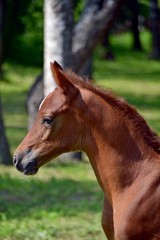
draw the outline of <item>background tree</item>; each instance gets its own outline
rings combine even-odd
[[[56,1],[48,0],[44,0],[44,66],[43,71],[44,69],[44,74],[37,77],[34,83],[29,92],[27,100],[27,107],[29,115],[29,128],[32,126],[38,110],[39,105],[43,98],[45,96],[55,88],[56,86],[53,81],[53,77],[51,75],[50,66],[50,62],[54,60],[58,61],[63,68],[68,68],[71,64],[72,33],[73,17],[73,11],[71,1],[55,0]]]
[[[127,1],[129,5],[131,13],[131,29],[133,36],[133,48],[134,50],[138,50],[140,51],[142,50],[142,46],[140,41],[139,30],[139,4],[137,0],[133,0],[135,1]]]
[[[160,59],[160,11],[158,7],[158,0],[150,0],[150,26],[152,34],[152,47],[151,58],[156,59]]]
[[[4,124],[2,116],[2,110],[1,95],[0,98],[0,162],[6,165],[10,165],[11,163],[11,156],[9,148],[9,145],[6,137]]]
[[[11,164],[11,157],[9,149],[9,145],[5,134],[5,129],[2,116],[2,110],[1,95],[0,97],[0,162],[7,165]],[[5,2],[6,1],[2,0],[0,2],[0,77],[2,77],[2,72],[3,54],[3,39],[4,21],[4,14]]]
[[[72,35],[73,15],[73,11],[72,4],[70,0],[54,0],[56,1],[48,0],[44,0],[44,95],[46,95],[51,91],[52,91],[55,86],[53,88],[53,82],[50,69],[50,62],[54,60],[58,61],[60,65],[64,68],[70,67],[71,65],[71,59],[72,39]]]
[[[20,0],[1,0],[6,2],[5,13],[5,18],[4,41],[4,45],[5,51],[4,55],[6,60],[11,60],[18,63],[25,65],[36,66],[42,66],[43,62],[43,0],[36,1],[28,0],[18,1]]]
[[[112,25],[114,21],[117,16],[118,11],[119,12],[122,1],[123,0],[113,0],[115,1],[109,0],[108,1],[102,0],[104,1],[96,0],[90,0],[86,6],[78,23],[75,25],[72,46],[72,69],[77,72],[81,69],[82,66],[85,61],[90,55],[95,47],[103,37],[105,33]]]
[[[44,94],[42,89],[39,89],[39,83],[43,89],[43,85],[40,81],[43,81],[42,75],[36,79],[36,81],[33,85],[29,94],[28,102],[29,116],[30,114],[29,121],[31,125],[33,122],[34,112],[37,112],[40,103],[42,99],[42,95],[45,95],[53,89],[53,82],[49,67],[50,65],[50,61],[57,60],[61,64],[63,68],[71,67],[74,71],[84,73],[83,67],[88,58],[90,57],[94,48],[98,43],[103,36],[106,30],[109,29],[113,21],[116,17],[117,12],[119,11],[122,0],[107,0],[109,1],[101,0],[89,0],[85,6],[84,10],[82,12],[81,16],[74,26],[73,23],[74,22],[73,15],[73,6],[71,0],[59,0],[55,1],[49,0],[45,0],[44,3]],[[39,93],[37,97],[37,95],[37,88]]]

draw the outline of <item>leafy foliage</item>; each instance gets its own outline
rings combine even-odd
[[[31,63],[31,65],[42,65],[43,59],[43,1],[37,1],[32,1],[28,8],[28,13],[20,18],[24,26],[24,30],[23,35],[19,38],[21,49],[21,53],[26,57],[22,59],[23,62],[27,64]]]
[[[78,21],[83,10],[85,5],[85,1],[83,0],[75,0],[77,1],[73,1],[74,15],[74,21],[77,22]]]
[[[5,25],[5,42],[4,40],[5,48],[5,52],[6,58],[19,63],[27,65],[35,65],[42,66],[43,58],[43,0],[39,0],[31,1],[33,0],[26,1],[28,0],[20,1],[13,1],[7,0],[6,12]]]

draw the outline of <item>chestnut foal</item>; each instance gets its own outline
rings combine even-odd
[[[38,114],[34,125],[17,149],[13,161],[17,169],[27,175],[36,174],[39,168],[46,163],[57,156],[65,152],[80,150],[84,151],[88,156],[98,181],[105,195],[102,218],[102,225],[108,240],[156,240],[160,239],[160,140],[150,129],[143,118],[138,114],[134,108],[130,106],[122,99],[113,95],[111,92],[102,90],[86,82],[71,71],[63,71],[59,64],[55,62],[51,64],[51,70],[58,87],[46,97],[40,105]]]

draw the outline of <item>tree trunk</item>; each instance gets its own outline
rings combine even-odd
[[[71,67],[75,72],[79,72],[83,66],[86,60],[91,54],[94,48],[99,41],[110,27],[113,21],[116,17],[116,15],[120,8],[121,4],[124,0],[109,0],[105,1],[99,0],[90,0],[86,6],[84,11],[79,21],[74,28],[73,32],[73,11],[70,0],[44,0],[44,7],[44,95],[47,95],[55,86],[51,75],[50,66],[50,61],[57,60],[64,68]],[[34,111],[37,113],[38,107],[42,99],[43,95],[43,89],[40,89],[39,90],[38,84],[34,84],[29,97],[32,97],[32,101],[28,101],[29,121],[31,126],[34,120],[32,116],[35,116]],[[43,85],[41,82],[43,79],[41,76],[39,83],[43,88]],[[38,90],[38,96],[33,97],[37,94],[37,88]],[[32,110],[30,113],[30,107]],[[35,102],[35,97],[36,99],[36,105]]]
[[[80,20],[76,26],[75,26],[73,38],[72,55],[72,65],[71,63],[72,69],[76,72],[78,72],[81,68],[83,64],[88,57],[92,52],[94,48],[97,44],[102,38],[106,32],[111,26],[113,22],[116,17],[119,10],[122,2],[124,1],[122,0],[110,0],[104,1],[103,5],[102,3],[102,8],[99,8],[99,4],[96,3],[100,1],[91,0],[88,4]]]
[[[6,165],[10,165],[11,163],[11,155],[9,149],[9,143],[8,145],[7,139],[5,133],[5,129],[2,116],[2,110],[1,97],[0,99],[0,163],[2,163]]]
[[[159,11],[158,4],[158,0],[150,0],[150,26],[152,34],[152,47],[151,58],[156,59],[160,59],[160,24],[159,20],[160,22]]]
[[[56,86],[54,86],[50,70],[50,61],[56,60],[64,67],[62,68],[71,67],[75,72],[79,72],[87,59],[91,54],[94,48],[99,41],[110,27],[116,16],[120,8],[121,4],[124,0],[109,0],[105,1],[99,0],[90,0],[87,5],[79,21],[74,28],[74,32],[72,27],[73,25],[73,13],[71,4],[70,0],[53,0],[45,0],[44,3],[44,95],[46,95]]]
[[[71,66],[72,39],[73,17],[73,10],[72,5],[70,0],[45,0],[44,3],[44,95],[47,95],[54,87],[55,89],[55,84],[53,84],[53,79],[51,75],[50,66],[50,61],[56,60],[60,65],[64,68]]]
[[[31,128],[35,119],[40,103],[44,97],[56,87],[56,85],[51,74],[50,67],[50,61],[56,60],[64,68],[71,66],[71,58],[72,38],[73,16],[71,1],[69,0],[45,0],[44,3],[44,73],[37,77],[28,94],[27,101],[27,108],[29,115],[29,129]]]
[[[132,19],[132,24],[131,28],[133,35],[133,50],[136,50],[141,51],[142,49],[142,48],[139,35],[139,20],[138,22],[139,14],[139,5],[137,0],[131,1],[129,0],[128,2],[132,16],[131,21]]]
[[[5,129],[2,116],[2,110],[1,95],[0,97],[0,163],[7,165],[11,164],[11,155],[9,149],[9,145],[7,141],[7,139],[5,133]],[[0,0],[0,78],[2,74],[3,53],[3,33],[4,15],[4,0]]]

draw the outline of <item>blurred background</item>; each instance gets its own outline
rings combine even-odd
[[[59,159],[43,167],[35,177],[26,177],[17,172],[12,166],[12,156],[16,148],[32,125],[39,105],[42,100],[54,87],[49,68],[49,62],[55,60],[65,69],[72,68],[77,74],[87,76],[100,86],[111,89],[126,99],[130,104],[134,105],[147,121],[151,128],[159,134],[160,130],[160,0],[154,0],[64,0],[26,0],[20,1],[0,0],[0,220],[0,239],[7,240],[32,240],[69,239],[104,240],[105,237],[101,229],[101,218],[102,194],[88,161],[84,155],[78,154],[68,155],[67,159]]]

